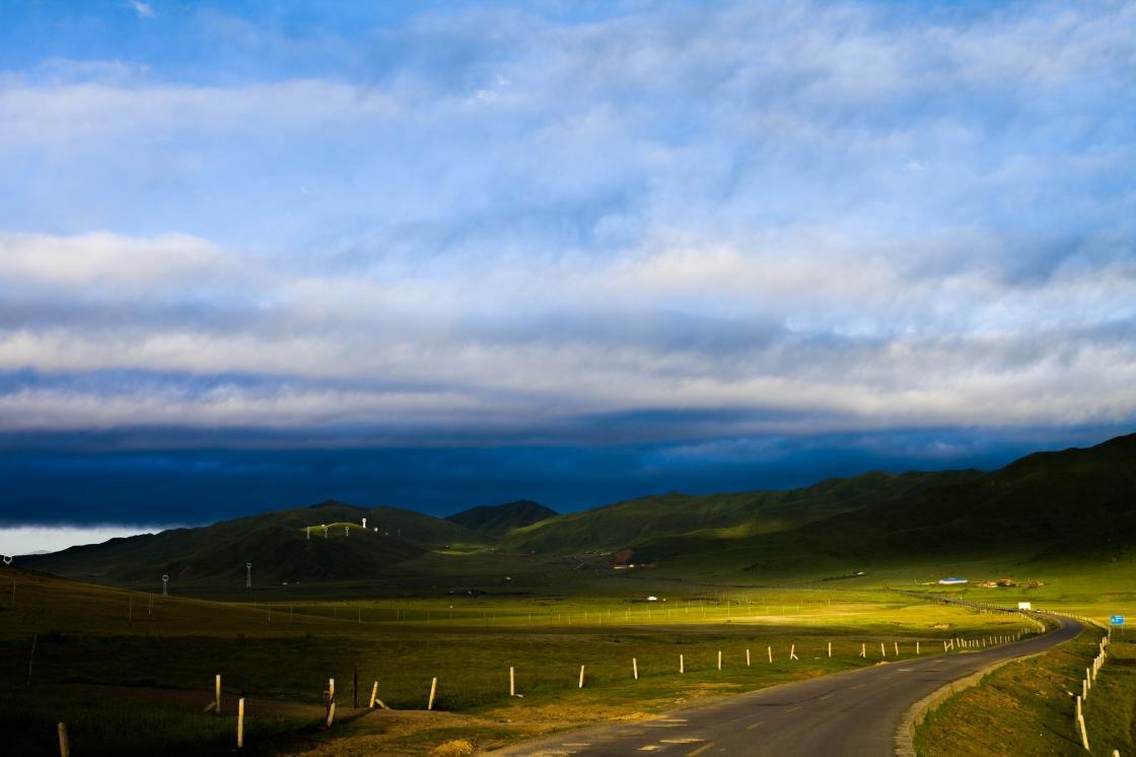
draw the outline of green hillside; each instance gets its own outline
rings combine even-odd
[[[128,585],[160,585],[160,576],[169,574],[172,586],[191,587],[210,585],[243,586],[246,562],[253,562],[254,583],[261,585],[303,581],[356,580],[379,576],[395,565],[452,542],[483,543],[484,538],[457,525],[417,513],[389,508],[364,509],[332,501],[310,507],[257,515],[198,528],[173,529],[157,534],[114,539],[102,544],[74,547],[57,553],[19,558],[22,566],[77,579]],[[368,529],[361,528],[361,518],[368,517]],[[324,537],[321,524],[332,524]]]
[[[714,549],[720,562],[725,549],[752,571],[793,572],[811,566],[909,562],[946,557],[976,558],[1015,555],[1024,560],[1072,558],[1115,559],[1136,547],[1136,435],[1128,435],[1091,448],[1030,455],[990,474],[936,474],[900,496],[870,502],[867,506],[805,524],[798,528],[729,544],[707,544],[683,550],[688,558],[700,550]]]
[[[800,490],[695,496],[675,494],[643,498],[552,519],[509,533],[501,546],[541,554],[633,549],[636,561],[665,564],[678,559],[682,564],[781,572],[806,571],[873,561],[904,561],[950,555],[1018,554],[1036,558],[1119,553],[1136,545],[1136,435],[1128,435],[1091,448],[1032,454],[990,474],[972,470],[894,475],[876,473],[825,482]]]
[[[359,508],[337,502],[238,519],[201,528],[179,529],[20,559],[20,565],[70,577],[99,582],[151,586],[164,573],[181,586],[242,586],[245,561],[253,561],[255,580],[265,585],[299,581],[384,582],[389,589],[504,586],[507,575],[517,578],[510,586],[553,579],[560,585],[609,575],[613,552],[624,560],[657,565],[674,578],[694,573],[824,576],[854,567],[906,564],[943,558],[1116,559],[1136,545],[1136,434],[1089,448],[1030,455],[990,474],[972,470],[901,474],[871,473],[847,479],[831,479],[803,489],[694,496],[674,493],[631,500],[590,510],[547,518],[547,509],[528,501],[471,510],[443,519],[395,508]],[[325,539],[321,525],[331,524]]]
[[[556,511],[530,500],[520,500],[494,506],[479,506],[449,516],[446,520],[482,534],[494,537],[501,537],[515,529],[530,525],[559,515]]]
[[[606,551],[625,548],[642,549],[656,557],[704,543],[742,540],[760,535],[793,530],[805,524],[890,501],[937,482],[967,479],[981,475],[977,472],[915,473],[896,475],[875,472],[848,479],[830,479],[804,489],[717,494],[696,496],[674,493],[625,501],[601,508],[559,516],[510,533],[501,544],[509,549],[560,552]]]

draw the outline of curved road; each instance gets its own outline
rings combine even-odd
[[[1062,625],[1058,630],[1010,644],[970,652],[904,660],[767,688],[672,713],[656,720],[578,730],[504,749],[497,754],[522,755],[705,755],[773,755],[780,757],[823,755],[829,757],[894,755],[894,739],[904,715],[914,704],[943,686],[1006,659],[1038,653],[1077,635],[1083,627],[1075,621],[1055,617]]]

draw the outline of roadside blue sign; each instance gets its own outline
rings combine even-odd
[[[1111,615],[1110,618],[1110,624],[1112,625],[1123,626],[1125,623],[1125,616],[1121,615]]]

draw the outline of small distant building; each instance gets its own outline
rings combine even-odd
[[[968,580],[964,578],[954,577],[947,577],[939,579],[938,584],[941,585],[963,585],[968,584]]]
[[[652,602],[659,601],[657,597],[653,595],[651,595],[646,598],[648,602]]]
[[[1018,610],[1032,610],[1032,603],[1028,601],[1019,601],[1018,604]]]

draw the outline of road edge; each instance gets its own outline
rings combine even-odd
[[[898,757],[917,757],[914,742],[916,728],[924,722],[929,714],[947,699],[960,692],[979,685],[989,675],[1009,664],[1026,661],[1048,653],[1053,646],[1042,651],[998,661],[976,672],[950,682],[913,704],[904,714],[894,738],[894,754]],[[1051,629],[1051,633],[1058,629]]]

